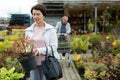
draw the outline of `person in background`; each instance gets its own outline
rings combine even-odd
[[[33,40],[34,40],[34,43],[33,52],[36,56],[37,65],[39,66],[35,67],[37,68],[30,71],[30,80],[47,80],[44,74],[42,69],[42,65],[41,61],[44,61],[45,60],[46,50],[46,46],[48,49],[48,54],[51,55],[52,55],[52,52],[50,46],[52,46],[54,54],[54,56],[58,59],[60,58],[58,52],[57,53],[58,41],[55,27],[45,22],[44,20],[46,16],[46,10],[44,6],[45,5],[39,4],[37,4],[31,8],[31,12],[34,22],[32,25],[25,30],[25,34],[28,39]]]
[[[68,21],[68,16],[63,16],[61,20],[62,21],[57,22],[56,26],[58,37],[59,42],[60,41],[64,39],[67,41],[69,41],[69,34],[71,33],[71,29],[70,24]],[[62,53],[63,60],[64,58],[65,60],[65,54],[67,53]]]

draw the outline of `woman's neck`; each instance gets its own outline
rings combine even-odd
[[[45,23],[36,23],[35,25],[38,27],[42,27],[45,26]]]

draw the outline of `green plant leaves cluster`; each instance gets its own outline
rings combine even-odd
[[[98,34],[92,34],[91,33],[90,38],[89,40],[91,44],[96,45],[100,45],[102,41],[102,36]]]
[[[0,80],[20,80],[18,79],[23,78],[24,74],[23,73],[19,73],[15,72],[15,67],[12,68],[8,70],[4,67],[3,66],[0,70]]]
[[[75,39],[71,42],[71,46],[72,50],[77,51],[78,53],[79,49],[81,51],[85,51],[85,53],[88,49],[89,45],[89,39],[85,36],[79,36],[81,37],[73,38]]]

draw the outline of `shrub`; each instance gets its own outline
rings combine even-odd
[[[15,67],[12,68],[8,70],[4,67],[3,66],[0,70],[0,80],[20,80],[18,79],[23,78],[24,74],[22,73],[13,72],[15,71]]]

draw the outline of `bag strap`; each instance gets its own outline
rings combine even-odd
[[[47,46],[46,48],[46,52],[45,56],[47,59],[48,50]]]
[[[52,46],[50,46],[52,54],[53,57],[54,55],[54,54]],[[45,54],[46,58],[48,54],[48,48],[46,46],[46,56]]]
[[[54,55],[54,54],[52,46],[49,47],[51,47],[52,55],[53,57]]]

